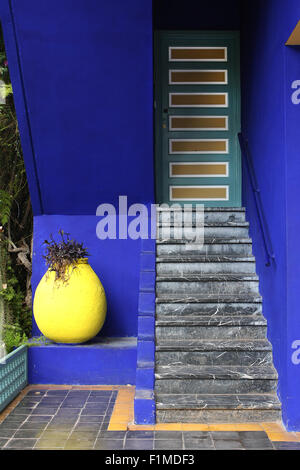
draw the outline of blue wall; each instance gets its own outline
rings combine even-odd
[[[152,0],[112,0],[107,2],[96,0],[53,0],[49,1],[31,0],[24,2],[12,0],[12,12],[15,25],[23,84],[41,195],[42,212],[46,214],[95,214],[97,205],[103,202],[116,202],[118,194],[127,194],[130,202],[148,202],[153,199],[153,191],[152,76]],[[5,23],[5,38],[10,35],[9,25]],[[11,51],[8,47],[9,62]]]
[[[137,334],[137,312],[138,302],[140,241],[112,240],[99,241],[96,236],[96,209],[99,204],[110,203],[117,205],[119,195],[128,195],[128,204],[154,202],[154,186],[152,111],[153,106],[152,87],[152,0],[113,0],[106,2],[95,0],[30,0],[26,2],[2,0],[0,8],[25,161],[35,217],[34,224],[34,250],[32,283],[35,288],[46,269],[42,257],[42,242],[61,228],[86,245],[91,254],[90,263],[102,281],[108,297],[108,316],[101,335],[112,336],[132,336]],[[34,334],[39,332],[34,324]]]
[[[276,259],[271,268],[264,265],[265,257],[247,174],[244,170],[244,202],[250,224],[257,264],[257,270],[260,277],[260,288],[264,303],[264,314],[268,321],[268,336],[273,345],[275,365],[279,373],[279,395],[282,401],[284,422],[288,429],[300,429],[300,403],[299,399],[300,379],[300,367],[293,364],[291,358],[293,351],[291,347],[292,342],[300,337],[299,306],[298,307],[300,250],[299,245],[299,220],[298,209],[300,197],[300,187],[299,128],[300,108],[291,104],[291,80],[300,79],[300,56],[299,49],[286,47],[285,43],[300,17],[300,5],[298,0],[276,0],[243,2],[242,27],[242,125],[244,134],[248,138],[269,229]]]

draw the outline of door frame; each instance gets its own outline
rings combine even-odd
[[[230,107],[233,114],[234,124],[236,132],[231,145],[234,145],[233,152],[235,156],[233,177],[237,183],[232,186],[233,193],[231,198],[227,201],[213,201],[203,202],[207,207],[241,207],[242,178],[241,159],[241,153],[237,135],[241,128],[241,99],[240,76],[240,35],[239,31],[209,31],[203,30],[199,31],[179,30],[175,31],[171,30],[159,30],[154,32],[154,134],[154,150],[155,156],[154,160],[155,178],[155,196],[157,205],[167,202],[164,199],[162,157],[162,143],[163,139],[162,134],[162,128],[160,123],[163,111],[163,104],[162,95],[163,95],[161,74],[159,72],[163,67],[160,51],[161,42],[165,39],[183,39],[187,36],[190,38],[194,36],[206,39],[218,39],[229,42],[234,52],[235,61],[233,70],[235,71],[233,84],[228,86],[236,89],[235,95],[234,107]],[[203,201],[199,201],[200,205]]]

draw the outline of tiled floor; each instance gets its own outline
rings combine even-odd
[[[76,449],[115,450],[119,449],[134,450],[246,450],[300,450],[300,438],[297,433],[286,433],[278,423],[261,423],[261,425],[209,425],[200,430],[201,425],[187,425],[181,424],[161,425],[140,429],[128,423],[132,418],[132,405],[133,389],[123,387],[110,389],[88,388],[82,389],[74,387],[70,389],[38,388],[34,387],[27,390],[4,414],[0,415],[0,450],[14,449],[59,450]]]

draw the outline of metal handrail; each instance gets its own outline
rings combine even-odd
[[[266,266],[270,266],[271,262],[275,260],[270,236],[264,213],[260,190],[258,186],[257,180],[249,147],[248,140],[244,138],[243,133],[238,133],[238,137],[241,149],[242,155],[244,157],[254,197],[256,210],[257,214],[263,242],[265,252],[266,260]]]

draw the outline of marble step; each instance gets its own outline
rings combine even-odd
[[[255,258],[251,256],[245,257],[233,255],[207,255],[209,256],[201,255],[191,255],[187,254],[175,255],[169,255],[161,256],[156,258],[156,270],[157,274],[178,273],[184,274],[209,273],[213,274],[220,273],[255,273]]]
[[[186,352],[197,351],[205,352],[212,351],[217,351],[221,352],[230,351],[272,351],[272,347],[267,339],[252,339],[254,340],[246,339],[198,339],[176,339],[166,339],[159,341],[156,345],[156,351],[188,351]]]
[[[185,365],[185,364],[197,366],[202,365],[226,365],[233,366],[237,364],[248,366],[255,366],[271,364],[273,363],[272,351],[270,347],[269,350],[259,351],[261,350],[216,350],[212,351],[202,350],[183,350],[177,351],[171,350],[156,350],[155,357],[155,361],[157,365]]]
[[[264,422],[281,420],[281,406],[276,393],[260,394],[261,393],[245,394],[172,394],[156,393],[156,414],[157,422],[173,422],[216,423],[220,422],[224,423],[229,422]]]
[[[178,295],[162,294],[156,298],[156,315],[172,315],[170,316],[179,315],[183,316],[188,315],[203,315],[207,316],[220,315],[247,315],[262,314],[262,306],[261,297],[258,295],[228,295],[224,294],[212,295],[196,295],[192,296],[184,295]]]
[[[155,358],[157,365],[182,365],[186,364],[195,365],[241,365],[259,365],[272,364],[272,346],[266,338],[262,339],[231,339],[233,338],[217,339],[213,338],[209,339],[184,339],[173,338],[169,339],[163,339],[157,340]]]
[[[216,339],[235,338],[264,339],[266,335],[266,320],[261,316],[237,316],[233,317],[223,316],[202,316],[199,318],[194,316],[176,317],[157,317],[156,326],[156,338],[157,342],[164,339],[178,338],[201,339]]]
[[[186,240],[184,239],[190,240],[195,238],[198,230],[204,230],[204,238],[220,237],[227,238],[248,238],[249,222],[238,222],[216,223],[205,223],[203,227],[195,227],[190,224],[185,224],[183,229],[180,224],[175,223],[171,225],[168,223],[162,223],[157,226],[157,238],[161,240],[168,238],[172,238]]]
[[[259,284],[257,275],[249,273],[229,274],[220,273],[218,274],[191,274],[181,275],[163,274],[156,276],[156,290],[157,296],[168,294],[183,294],[187,295],[200,294],[211,294],[216,295],[225,292],[229,295],[246,294],[259,294]]]
[[[223,210],[223,208],[212,208],[215,210],[210,210],[210,208],[205,208],[204,213],[204,220],[207,222],[245,222],[245,208],[225,208],[229,210]],[[159,207],[157,213],[157,218],[158,222],[176,222],[181,221],[185,216],[185,220],[189,220],[193,222],[198,221],[198,220],[202,221],[203,219],[202,211],[197,211],[194,207],[193,209],[185,207],[187,208],[179,208],[171,210],[169,209],[164,209],[160,210]]]
[[[272,365],[262,366],[227,366],[223,365],[203,366],[197,366],[189,365],[177,366],[166,365],[164,366],[156,366],[155,375],[155,391],[159,393],[205,393],[209,394],[240,393],[269,393],[275,391],[277,387],[277,373]]]
[[[204,237],[204,245],[201,245],[193,243],[189,243],[185,240],[167,239],[156,241],[156,250],[158,256],[173,255],[186,255],[190,256],[195,255],[229,255],[252,256],[252,241],[248,238],[231,238],[226,239],[220,237],[218,238],[212,238]]]

